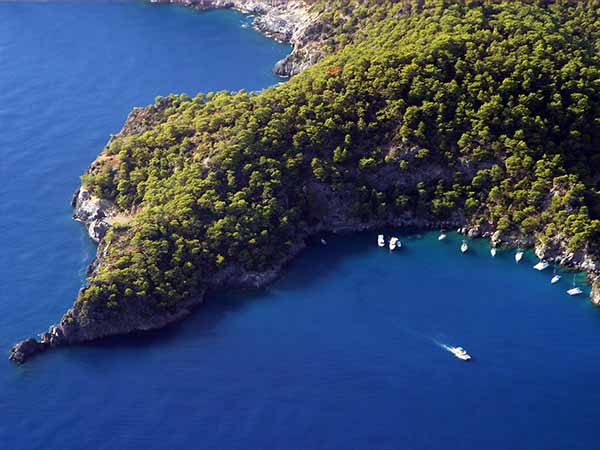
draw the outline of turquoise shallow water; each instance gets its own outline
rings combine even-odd
[[[597,381],[600,371],[600,312],[584,299],[565,296],[570,276],[557,286],[549,285],[550,273],[534,272],[531,254],[518,266],[509,252],[490,259],[486,242],[475,240],[466,256],[459,253],[460,237],[453,235],[440,244],[434,234],[403,236],[405,248],[393,254],[376,248],[376,232],[350,236],[326,236],[329,245],[312,244],[274,285],[258,292],[221,295],[188,320],[162,331],[48,353],[19,368],[0,358],[0,449],[375,449],[597,449],[596,418],[600,397]],[[182,8],[131,3],[0,4],[0,240],[0,347],[6,354],[11,344],[48,326],[72,303],[94,251],[81,226],[71,220],[69,201],[81,173],[101,149],[109,133],[118,131],[131,107],[150,103],[156,95],[224,89],[259,89],[277,82],[269,68],[290,49],[241,26],[248,20],[235,12],[198,13]],[[441,347],[445,345],[464,345],[475,357],[471,363],[462,363]]]

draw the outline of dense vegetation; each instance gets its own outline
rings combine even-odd
[[[154,113],[156,124],[143,133],[114,138],[83,183],[97,194],[110,199],[134,218],[114,226],[104,240],[109,243],[106,258],[77,301],[105,306],[117,312],[122,302],[138,301],[166,309],[198,292],[221,269],[234,267],[261,272],[286,256],[329,213],[320,209],[317,194],[325,190],[345,201],[350,219],[366,223],[389,223],[398,217],[461,221],[509,236],[526,236],[597,255],[600,232],[600,200],[598,190],[600,165],[600,13],[599,2],[554,2],[338,1],[318,3],[327,58],[284,84],[258,93],[224,92],[158,99]]]

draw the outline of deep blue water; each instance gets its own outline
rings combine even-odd
[[[593,449],[598,447],[600,311],[583,298],[566,297],[570,275],[558,286],[549,285],[550,274],[531,271],[532,257],[517,266],[508,252],[491,259],[485,242],[473,242],[467,255],[459,254],[457,235],[440,244],[434,235],[404,237],[405,248],[393,255],[375,246],[375,232],[356,236],[327,236],[328,246],[312,245],[292,266],[285,277],[261,292],[222,296],[187,320],[163,331],[47,353],[19,368],[0,358],[0,449],[250,449],[254,450],[363,449]],[[81,226],[71,220],[70,197],[82,172],[101,149],[109,134],[118,131],[131,107],[150,103],[156,95],[224,89],[259,89],[277,82],[269,68],[290,49],[241,26],[247,19],[233,12],[196,13],[183,8],[132,3],[0,4],[0,270],[0,349],[4,355],[15,341],[46,329],[72,303],[94,251]],[[440,345],[465,345],[475,359],[463,364]]]

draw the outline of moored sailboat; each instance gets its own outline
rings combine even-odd
[[[571,296],[576,296],[582,294],[583,291],[578,287],[574,287],[568,290],[567,289],[567,294]]]
[[[576,296],[582,294],[583,292],[580,288],[575,285],[575,273],[573,276],[573,281],[572,285],[573,287],[567,290],[567,294],[571,296]]]

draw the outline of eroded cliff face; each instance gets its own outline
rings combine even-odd
[[[200,10],[219,9],[235,9],[245,13],[255,15],[254,26],[257,30],[274,39],[292,44],[293,50],[291,54],[275,64],[273,70],[276,75],[287,77],[299,73],[307,67],[317,62],[323,56],[319,39],[318,27],[314,25],[318,14],[310,11],[310,7],[304,1],[273,0],[267,1],[243,0],[150,0],[151,3],[168,3],[179,4]]]
[[[112,203],[107,200],[96,197],[91,192],[84,188],[80,188],[74,195],[72,202],[74,209],[74,213],[73,218],[78,221],[84,224],[90,237],[94,242],[99,243],[110,226],[109,220],[114,210]]]
[[[600,306],[600,277],[594,276],[591,281],[592,285],[592,289],[590,295],[590,299],[593,304],[597,306]]]

